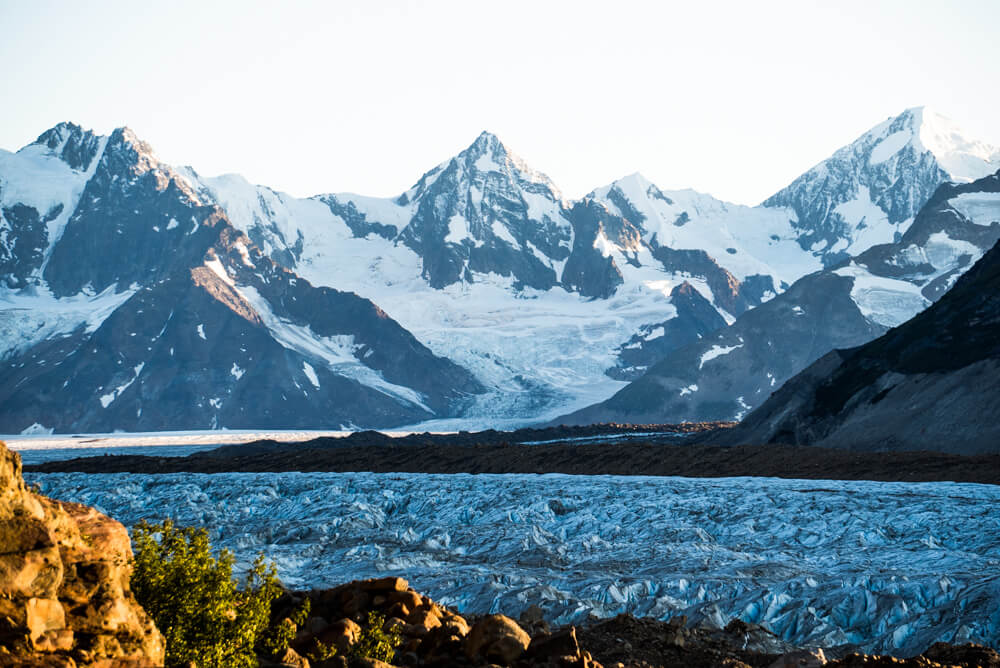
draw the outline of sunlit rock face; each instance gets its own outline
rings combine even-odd
[[[129,538],[124,526],[87,506],[53,500],[29,491],[22,478],[20,458],[0,442],[0,613],[4,622],[0,628],[0,665],[149,667],[163,665],[164,645],[162,636],[134,598],[129,587],[132,554]]]

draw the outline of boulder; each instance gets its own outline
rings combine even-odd
[[[441,620],[433,608],[421,608],[414,611],[406,618],[406,622],[411,625],[417,626],[421,626],[429,630],[442,626]]]
[[[281,655],[276,658],[276,661],[279,666],[291,668],[310,668],[310,661],[296,652],[296,651],[289,647]]]
[[[368,657],[363,657],[356,660],[355,665],[359,668],[397,668],[392,664],[387,663],[380,660]]]
[[[514,663],[528,648],[531,640],[529,635],[512,619],[503,615],[489,615],[481,618],[474,624],[465,640],[465,653],[469,659],[481,657],[508,665]]]
[[[321,632],[317,636],[322,643],[329,645],[333,645],[337,647],[338,652],[343,653],[347,651],[350,647],[358,641],[362,630],[360,625],[348,618],[343,618],[329,625]]]
[[[408,584],[405,579],[396,577],[387,577],[385,578],[371,579],[358,582],[359,587],[364,591],[376,592],[384,594],[390,592],[405,592],[408,588]]]
[[[818,668],[827,664],[827,661],[823,649],[809,650],[804,649],[784,654],[774,661],[768,668]]]
[[[550,635],[533,638],[528,648],[527,655],[533,659],[547,659],[551,657],[558,657],[571,656],[576,657],[581,655],[575,627],[571,626]]]
[[[0,666],[110,666],[132,668],[164,665],[164,641],[152,621],[135,600],[129,587],[132,554],[129,536],[123,525],[86,506],[47,499],[29,490],[23,481],[20,457],[0,442],[0,617],[4,622],[0,628],[0,646],[7,651],[0,655]]]

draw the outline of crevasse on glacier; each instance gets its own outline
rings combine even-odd
[[[763,624],[790,642],[824,646],[852,643],[867,650],[920,651],[935,640],[1000,642],[1000,516],[993,510],[1000,499],[1000,487],[944,483],[919,484],[758,479],[698,479],[552,475],[262,474],[197,475],[57,474],[27,476],[49,496],[93,505],[125,523],[171,517],[180,524],[209,526],[216,546],[232,549],[244,566],[261,551],[277,562],[281,578],[292,587],[321,587],[374,575],[400,574],[435,599],[469,612],[501,611],[515,615],[532,603],[540,605],[551,620],[563,624],[624,612],[666,618],[679,614],[723,624],[733,617]]]

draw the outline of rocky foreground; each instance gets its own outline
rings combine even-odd
[[[129,590],[132,552],[126,527],[87,506],[52,500],[32,492],[22,479],[20,458],[0,443],[0,667],[74,667],[143,668],[163,665],[164,639]]]
[[[263,665],[307,667],[310,663],[303,655],[316,654],[318,644],[339,649],[336,657],[310,664],[315,668],[347,668],[350,664],[385,667],[390,664],[369,660],[348,660],[352,643],[357,642],[368,613],[375,611],[385,618],[383,629],[403,637],[393,662],[401,666],[502,666],[564,668],[594,668],[605,666],[720,668],[864,667],[931,668],[950,666],[1000,667],[1000,653],[977,645],[954,646],[939,642],[919,656],[906,659],[792,647],[764,628],[735,620],[723,629],[702,626],[691,628],[683,616],[665,622],[623,615],[582,627],[551,628],[542,618],[540,609],[530,607],[517,621],[504,615],[462,615],[412,590],[402,578],[387,578],[359,581],[322,591],[286,593],[274,608],[278,618],[290,616],[308,597],[312,614],[298,628],[295,640],[284,656]],[[838,659],[829,658],[827,654],[843,654]]]

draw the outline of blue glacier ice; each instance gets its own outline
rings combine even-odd
[[[27,474],[48,496],[91,504],[126,524],[169,517],[182,524],[209,527],[215,546],[231,549],[245,566],[261,551],[277,562],[280,577],[291,587],[324,587],[359,578],[399,574],[436,600],[471,612],[500,611],[515,615],[535,603],[556,623],[580,622],[623,612],[664,618],[686,613],[694,623],[723,624],[734,617],[766,626],[787,641],[807,645],[855,644],[869,651],[918,652],[937,640],[1000,643],[1000,487],[973,484],[812,481],[754,478],[707,479],[552,475],[468,475],[296,473],[147,475]]]

